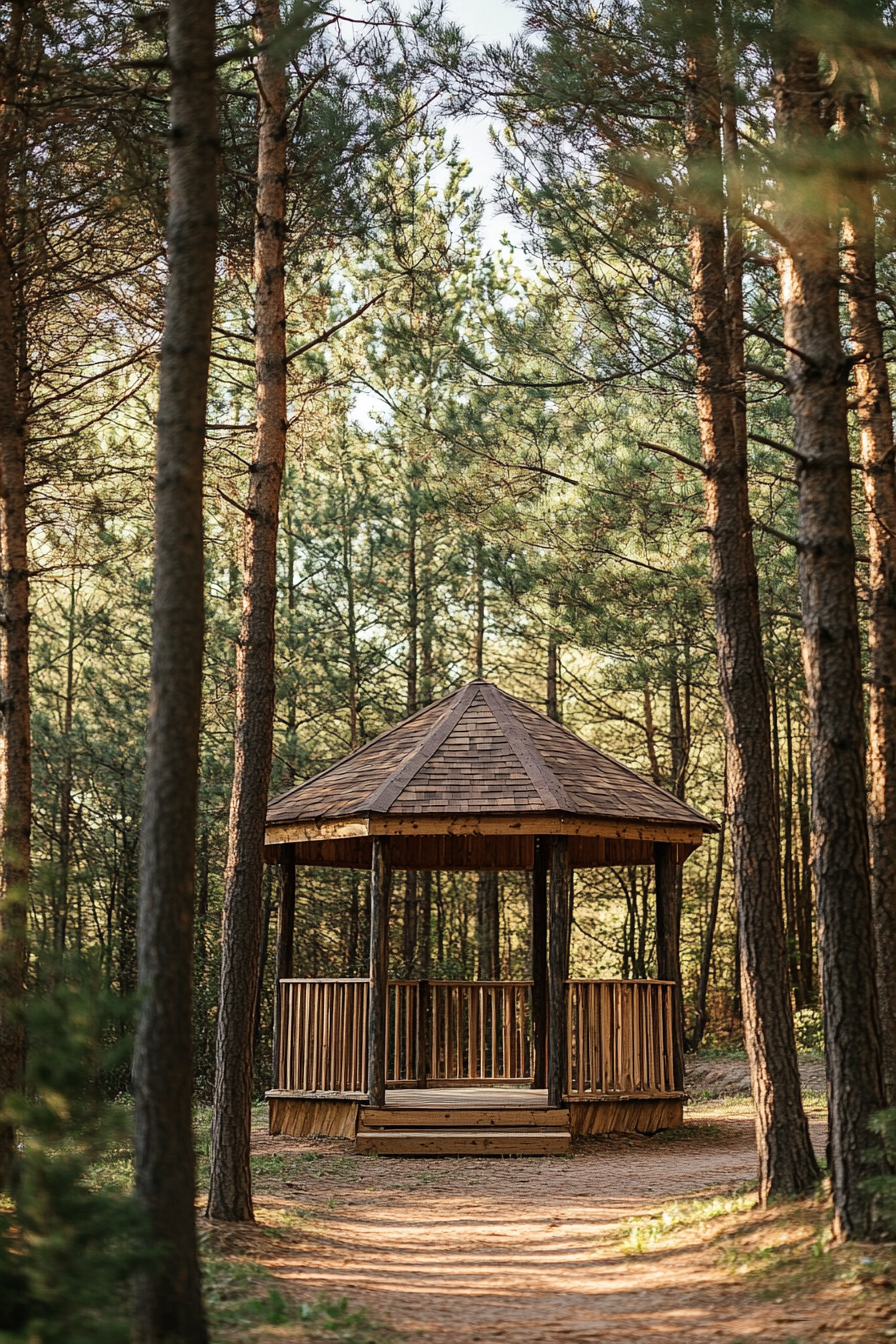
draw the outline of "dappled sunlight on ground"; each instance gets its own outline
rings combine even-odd
[[[284,1294],[295,1300],[348,1297],[349,1303],[410,1338],[538,1344],[560,1341],[716,1340],[885,1340],[896,1316],[886,1268],[856,1246],[830,1256],[823,1246],[828,1213],[819,1200],[751,1214],[745,1196],[720,1199],[756,1177],[750,1102],[742,1098],[740,1111],[724,1101],[690,1107],[684,1129],[650,1138],[616,1136],[580,1141],[570,1156],[512,1159],[361,1156],[346,1142],[255,1135],[258,1229],[219,1229],[226,1246],[265,1265]],[[812,1114],[813,1140],[821,1150],[825,1139],[823,1114]],[[270,1339],[299,1338],[285,1326],[270,1333]],[[707,1204],[693,1203],[701,1191]]]

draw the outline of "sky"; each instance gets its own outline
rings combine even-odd
[[[518,7],[507,0],[451,0],[447,7],[449,15],[462,26],[467,36],[483,42],[507,42],[520,28],[521,13]],[[487,201],[493,194],[492,181],[499,165],[490,143],[487,117],[457,119],[452,126],[460,142],[462,155],[469,160],[472,169],[471,184],[481,189]],[[483,228],[483,241],[487,251],[498,245],[502,233],[508,228],[509,221],[500,215],[492,205],[487,205]]]

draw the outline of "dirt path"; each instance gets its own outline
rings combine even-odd
[[[668,1201],[715,1187],[731,1187],[755,1177],[752,1120],[720,1112],[703,1114],[675,1136],[593,1140],[578,1144],[571,1157],[515,1159],[357,1157],[348,1143],[257,1136],[259,1222],[281,1233],[220,1234],[252,1238],[243,1250],[265,1263],[292,1298],[344,1297],[402,1333],[434,1342],[503,1340],[511,1344],[548,1344],[552,1341],[637,1341],[649,1336],[669,1341],[734,1340],[884,1339],[891,1324],[888,1295],[832,1281],[763,1301],[755,1285],[719,1266],[718,1222],[709,1233],[663,1238],[648,1253],[624,1254],[619,1245],[619,1225]],[[819,1148],[824,1143],[824,1122],[815,1116],[812,1135]]]

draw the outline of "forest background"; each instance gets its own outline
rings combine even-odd
[[[893,478],[892,455],[864,466],[868,367],[886,370],[892,326],[892,30],[873,6],[830,6],[823,50],[797,4],[784,25],[761,6],[600,10],[530,3],[523,41],[477,50],[438,12],[341,14],[304,2],[281,16],[218,12],[219,192],[212,354],[205,437],[205,637],[196,879],[194,1045],[196,1097],[212,1096],[228,846],[234,854],[234,726],[256,489],[260,394],[257,167],[259,89],[272,71],[283,84],[286,458],[279,514],[272,792],[309,776],[474,675],[490,677],[720,820],[747,777],[725,752],[716,646],[725,647],[712,497],[717,485],[707,418],[705,271],[693,260],[717,220],[745,360],[724,374],[742,389],[748,530],[753,534],[770,717],[775,867],[800,1044],[820,1045],[815,851],[839,805],[849,846],[828,843],[822,867],[851,993],[870,983],[855,954],[871,959],[864,787],[839,797],[828,742],[850,769],[865,752],[855,731],[856,686],[843,684],[844,745],[813,602],[813,555],[824,555],[828,524],[812,494],[804,387],[829,357],[855,446],[830,460],[852,487],[852,531],[837,537],[826,577],[848,621],[853,592],[878,633],[862,653],[877,704],[886,612],[879,478]],[[91,953],[125,1018],[136,988],[141,795],[150,670],[153,525],[164,480],[152,481],[165,268],[178,243],[166,220],[167,14],[65,3],[4,12],[0,417],[5,889],[13,946],[25,948],[17,901],[27,904],[27,978],[52,990],[60,955]],[[401,974],[520,976],[528,971],[528,882],[516,876],[406,875],[394,890],[392,969]],[[739,948],[724,827],[680,874],[686,1027],[691,1044],[740,1045]],[[572,974],[649,976],[658,966],[650,872],[636,869],[576,875]],[[300,976],[362,973],[367,936],[365,876],[305,871],[299,891],[294,968]],[[811,321],[797,341],[787,258],[811,255],[820,194],[836,266],[821,265],[837,348],[813,351]],[[493,117],[498,203],[514,224],[510,238],[483,247],[483,201],[450,134],[451,117],[485,110]],[[254,992],[256,1094],[270,1079],[276,872],[264,876],[260,967]],[[795,168],[779,150],[795,132],[787,91],[804,79],[824,143]],[[868,262],[855,238],[860,183],[869,183],[875,355],[855,315]],[[873,989],[845,1001],[847,1025],[868,1040],[869,1103],[882,1096]],[[801,637],[815,658],[815,836]],[[856,876],[856,938],[837,909],[837,862]],[[714,78],[725,134],[699,102]],[[841,276],[833,224],[846,198]],[[716,64],[700,66],[709,22]],[[128,1090],[124,1063],[107,1086]],[[724,191],[711,185],[713,144]]]
[[[592,219],[551,220],[508,161],[501,186],[517,244],[482,249],[483,199],[438,116],[413,109],[388,158],[353,163],[351,187],[367,202],[366,217],[337,221],[344,233],[314,247],[315,209],[293,224],[294,262],[289,268],[290,430],[278,556],[277,703],[272,793],[312,774],[463,681],[481,674],[532,703],[717,819],[725,814],[724,756],[700,476],[674,456],[699,457],[688,327],[686,220],[670,215],[662,254],[620,220],[614,188],[594,195]],[[126,997],[135,991],[139,830],[150,632],[153,414],[161,207],[139,182],[122,182],[113,144],[104,208],[128,230],[127,299],[135,312],[85,304],[85,387],[44,398],[37,437],[53,460],[30,494],[35,798],[32,950],[99,947],[109,985]],[[200,800],[195,1012],[197,1091],[208,1098],[212,1085],[223,879],[232,760],[235,647],[241,600],[241,487],[255,426],[247,218],[235,184],[233,232],[220,278],[209,423],[207,498],[207,641]],[[781,813],[781,845],[794,990],[806,1044],[818,1044],[805,692],[800,664],[793,483],[782,453],[753,441],[751,480]],[[708,954],[707,1041],[740,1044],[736,935],[728,861],[714,838],[684,869],[683,971],[692,1018],[702,959]],[[655,966],[651,873],[638,869],[576,874],[573,974],[646,976]],[[296,975],[360,974],[366,958],[364,875],[303,872],[297,904]],[[491,955],[477,939],[477,884],[463,874],[433,877],[431,963],[433,975],[473,977]],[[524,976],[528,957],[527,886],[521,874],[499,879],[498,973]],[[258,993],[257,1089],[268,1084],[273,1010],[272,942],[279,888],[272,869],[265,882],[263,979]],[[412,970],[420,935],[413,877],[392,920],[394,970]],[[751,387],[756,433],[778,438],[787,402],[762,384]],[[571,254],[584,243],[563,233],[585,228],[599,274],[582,275]],[[374,299],[369,309],[304,355],[300,347]],[[753,297],[774,342],[775,311],[759,282]],[[716,903],[720,914],[710,949],[706,929]]]

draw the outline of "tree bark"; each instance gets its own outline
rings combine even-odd
[[[673,994],[673,1076],[675,1090],[684,1090],[684,1038],[680,954],[681,901],[676,866],[670,844],[658,842],[654,844],[656,900],[656,950],[658,979],[672,982],[675,988]]]
[[[701,958],[701,964],[697,989],[694,1027],[690,1043],[690,1050],[698,1051],[705,1033],[707,1021],[707,995],[712,963],[712,957],[724,866],[724,847],[727,816],[727,802],[726,812],[723,816],[719,835],[716,858],[716,865]]]
[[[30,870],[32,794],[29,663],[29,579],[27,545],[27,499],[25,479],[30,394],[26,350],[25,316],[21,300],[21,284],[15,269],[17,223],[15,217],[14,184],[27,133],[21,108],[24,71],[20,67],[29,27],[24,6],[14,2],[0,60],[0,316],[0,856],[0,1100],[23,1085],[24,1030],[20,1014],[26,971],[27,910]],[[0,1124],[0,1186],[15,1150],[15,1130],[11,1124]]]
[[[741,1003],[756,1113],[760,1205],[774,1194],[791,1194],[809,1189],[819,1178],[801,1098],[781,900],[778,810],[770,732],[768,687],[762,645],[758,585],[747,484],[747,449],[743,362],[739,177],[733,111],[726,124],[729,189],[729,249],[726,257],[725,202],[722,163],[722,93],[715,22],[710,5],[700,10],[703,25],[692,41],[688,59],[688,168],[693,204],[690,250],[692,309],[697,361],[697,399],[705,475],[705,493],[718,652],[719,682],[724,714],[731,843],[739,930]]]
[[[255,299],[256,433],[243,535],[243,597],[237,657],[235,745],[225,881],[222,950],[208,1217],[232,1221],[253,1221],[250,1152],[253,1069],[252,1012],[260,951],[264,829],[272,754],[275,695],[274,651],[277,593],[277,538],[281,487],[285,463],[287,415],[284,249],[286,194],[286,78],[281,62],[264,48],[255,59],[258,88],[258,155],[254,267]],[[279,0],[258,0],[253,19],[257,41],[268,41],[280,25]]]
[[[896,1106],[896,473],[892,407],[881,323],[877,303],[875,203],[870,174],[861,170],[873,164],[857,96],[846,103],[844,122],[857,169],[847,182],[847,208],[844,218],[844,260],[853,349],[866,511],[867,544],[870,561],[868,581],[869,709],[871,892],[884,1084],[887,1106]]]
[[[568,930],[570,918],[570,872],[568,852],[568,837],[555,835],[551,842],[551,857],[549,910],[548,1049],[547,1074],[548,1105],[555,1108],[562,1105],[566,1079],[567,1045],[566,1014],[566,983],[568,976]]]
[[[866,796],[862,672],[857,606],[846,398],[850,364],[841,345],[839,314],[838,200],[829,175],[831,102],[817,47],[788,3],[783,2],[777,13],[776,130],[782,177],[777,227],[786,244],[779,253],[779,272],[797,467],[799,571],[803,634],[803,661],[808,694],[816,884],[829,1086],[830,1163],[836,1236],[866,1238],[881,1235],[872,1198],[865,1188],[869,1119],[884,1103],[876,989],[868,968],[874,965]]]
[[[204,629],[203,476],[207,393],[216,264],[218,139],[215,49],[215,9],[211,0],[172,0],[168,10],[168,46],[171,87],[169,155],[168,282],[161,359],[157,432],[153,617],[150,706],[142,828],[142,854],[138,936],[138,970],[142,999],[133,1055],[136,1193],[145,1210],[156,1253],[150,1269],[141,1276],[137,1293],[137,1334],[143,1344],[203,1344],[206,1339],[195,1231],[195,1168],[192,1131],[192,975],[195,857]]]
[[[405,874],[405,890],[403,906],[402,937],[402,959],[405,975],[409,978],[413,978],[415,973],[418,945],[418,876],[416,871],[408,870]]]
[[[499,930],[498,872],[494,871],[482,871],[477,874],[476,915],[477,971],[479,980],[495,980],[499,978],[500,963]]]

